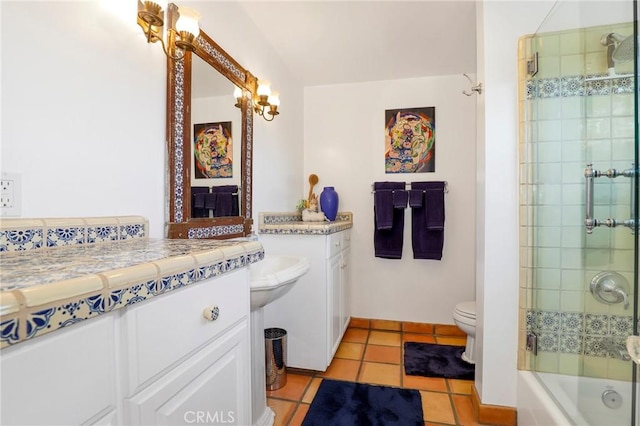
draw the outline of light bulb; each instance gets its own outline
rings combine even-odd
[[[234,90],[234,91],[233,95],[235,99],[239,99],[242,98],[243,93],[241,88],[240,88],[236,86]]]
[[[268,96],[271,94],[270,83],[270,82],[265,80],[263,81],[259,81],[258,84],[257,95],[260,96]]]
[[[268,103],[273,106],[279,106],[280,104],[279,93],[277,92],[272,92],[270,96],[268,98]]]

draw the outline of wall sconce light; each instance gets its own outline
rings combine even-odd
[[[278,92],[271,92],[270,87],[270,83],[267,81],[259,81],[258,84],[257,93],[252,102],[253,104],[254,112],[267,121],[272,121],[275,117],[275,116],[280,114],[278,110],[280,103]],[[234,97],[236,98],[236,102],[235,106],[239,108],[241,107],[242,90],[240,88],[236,87],[234,91]],[[268,114],[270,118],[267,117]]]
[[[160,41],[164,51],[167,56],[174,60],[179,60],[183,59],[186,51],[194,52],[195,48],[194,41],[199,34],[198,20],[200,16],[193,8],[183,7],[178,8],[175,4],[169,3],[166,7],[166,14],[158,1],[138,0],[138,14],[137,23],[142,28],[148,43],[154,43]],[[166,31],[162,31],[165,24],[166,20]]]

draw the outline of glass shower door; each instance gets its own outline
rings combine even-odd
[[[521,198],[526,234],[527,306],[529,366],[573,423],[589,425],[636,425],[636,367],[626,352],[626,336],[638,334],[637,317],[638,260],[637,255],[637,166],[638,162],[636,65],[633,39],[636,40],[634,2],[558,1],[528,44],[524,103],[525,139],[521,161],[523,185]]]

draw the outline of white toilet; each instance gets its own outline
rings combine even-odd
[[[457,327],[466,333],[467,337],[465,350],[462,355],[463,360],[471,364],[475,364],[474,351],[476,323],[476,305],[475,301],[470,301],[468,302],[461,302],[456,305],[453,312],[453,319]]]

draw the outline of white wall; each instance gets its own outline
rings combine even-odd
[[[456,303],[474,299],[475,225],[475,98],[462,95],[461,90],[469,90],[469,82],[461,75],[312,87],[305,88],[304,123],[304,175],[317,174],[320,180],[315,192],[319,195],[324,186],[334,186],[339,195],[339,210],[353,212],[352,246],[353,260],[352,315],[356,317],[409,321],[453,324],[452,311]],[[374,258],[373,237],[373,181],[402,181],[447,180],[449,192],[445,197],[446,218],[443,260],[413,260],[411,244],[411,210],[405,210],[405,227],[403,256],[401,260]],[[408,174],[384,174],[384,141],[385,109],[436,107],[436,173]],[[308,191],[308,185],[299,197],[303,199]]]
[[[166,59],[159,44],[147,44],[136,20],[135,2],[128,0],[94,0],[78,2],[1,1],[2,118],[0,167],[2,171],[20,173],[22,177],[22,217],[70,217],[138,214],[149,218],[152,237],[163,237],[165,218],[165,150]],[[193,6],[202,13],[201,27],[234,58],[258,77],[268,78],[281,93],[283,113],[270,124],[256,117],[254,129],[254,211],[293,209],[302,187],[302,89],[288,73],[271,47],[266,42],[236,2],[194,2]],[[101,3],[129,6],[122,16],[113,15],[101,7]]]

